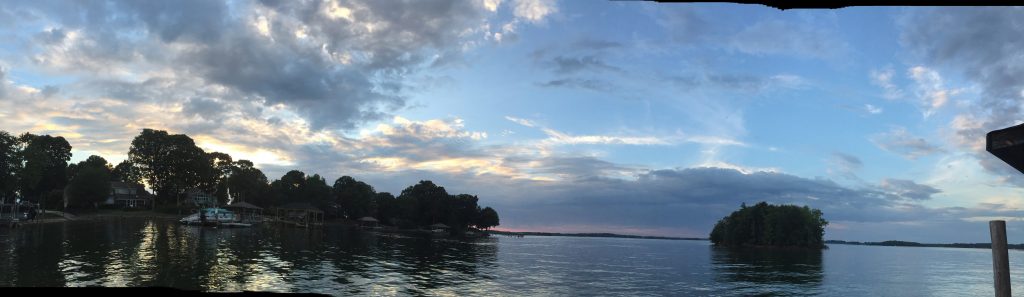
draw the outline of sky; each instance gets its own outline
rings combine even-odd
[[[125,159],[131,140],[146,127],[191,136],[201,148],[252,161],[274,180],[293,168],[332,180],[347,174],[393,194],[421,180],[431,180],[453,193],[471,193],[500,212],[501,229],[706,237],[714,223],[745,203],[767,202],[803,205],[822,210],[827,220],[826,239],[877,241],[894,239],[927,242],[988,242],[987,220],[1005,219],[1011,242],[1024,242],[1024,176],[983,150],[985,132],[1022,123],[1024,95],[1023,10],[1016,8],[848,8],[833,10],[779,10],[760,5],[537,0],[313,1],[9,1],[0,6],[0,131],[64,136],[73,145],[73,163],[98,154],[114,164]]]

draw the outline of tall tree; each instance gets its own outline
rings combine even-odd
[[[96,207],[100,203],[106,200],[110,193],[111,170],[109,164],[101,157],[95,155],[73,166],[77,168],[68,185],[66,196],[69,200],[67,205],[78,207]]]
[[[273,194],[273,200],[271,205],[281,205],[292,202],[295,202],[302,199],[302,192],[305,187],[306,179],[305,173],[297,170],[291,170],[284,175],[279,179],[272,182],[271,187]]]
[[[25,163],[19,175],[21,194],[29,200],[46,204],[43,200],[50,191],[62,190],[67,183],[66,168],[71,156],[71,146],[62,136],[54,137],[47,135],[36,135],[25,133],[19,137],[19,141],[25,146],[21,153],[24,159]]]
[[[112,171],[111,178],[114,180],[129,183],[142,183],[143,178],[141,173],[137,167],[132,163],[128,160],[124,160],[115,166]]]
[[[438,186],[429,180],[421,180],[418,184],[408,187],[402,191],[398,199],[398,203],[404,220],[408,220],[419,225],[428,225],[439,222],[442,219],[444,204],[449,196],[443,187]]]
[[[245,160],[237,160],[231,168],[232,172],[228,178],[228,188],[231,189],[230,194],[233,201],[242,201],[258,205],[266,206],[270,206],[270,187],[267,178],[262,171],[255,167],[251,161]]]
[[[335,201],[341,206],[341,214],[351,219],[357,219],[366,216],[372,215],[375,211],[375,199],[376,193],[372,186],[348,176],[343,176],[334,181],[333,190]]]
[[[480,211],[476,226],[481,229],[488,229],[499,225],[500,221],[498,215],[496,211],[490,207],[486,207]]]
[[[230,188],[228,182],[228,178],[233,171],[234,164],[230,155],[219,152],[210,152],[208,156],[216,173],[216,188],[214,194],[217,198],[220,205],[228,203]]]
[[[129,161],[136,166],[156,193],[159,201],[165,205],[173,201],[178,205],[182,204],[182,194],[191,189],[197,189],[210,193],[214,192],[217,179],[217,171],[214,167],[208,155],[202,149],[195,145],[194,141],[186,135],[172,135],[160,130],[144,129],[132,142],[129,152]]]
[[[376,207],[376,212],[373,216],[381,222],[392,225],[395,225],[399,214],[398,204],[396,199],[390,192],[380,192],[375,195],[374,199]]]
[[[10,198],[13,198],[18,188],[19,184],[17,179],[23,165],[23,159],[20,153],[21,148],[17,138],[5,131],[0,131],[0,201]]]

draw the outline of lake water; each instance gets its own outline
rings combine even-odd
[[[338,295],[453,295],[474,296],[509,295],[655,295],[694,296],[805,295],[848,296],[993,296],[990,250],[981,249],[923,248],[834,245],[820,253],[771,250],[731,250],[714,248],[706,241],[689,241],[556,237],[495,237],[470,241],[438,240],[372,234],[342,227],[313,230],[265,227],[245,229],[207,229],[178,225],[171,221],[136,219],[112,219],[103,221],[45,224],[12,229],[0,228],[0,286],[159,286],[216,291],[238,291],[242,290],[327,293]],[[1013,292],[1024,292],[1022,252],[1010,251]]]

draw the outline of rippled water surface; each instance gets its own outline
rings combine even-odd
[[[879,247],[834,245],[822,252],[771,250],[729,250],[713,248],[705,241],[684,241],[561,237],[491,238],[468,241],[442,240],[369,233],[343,227],[314,230],[263,227],[246,229],[207,229],[177,225],[170,221],[135,219],[116,219],[101,221],[50,224],[0,230],[0,286],[160,286],[217,291],[238,291],[242,290],[327,293],[338,295],[611,295],[738,296],[763,295],[894,296],[992,296],[991,251],[980,249]],[[1024,270],[1019,251],[1010,251],[1012,272]],[[1016,281],[1013,291],[1024,292],[1021,281]]]

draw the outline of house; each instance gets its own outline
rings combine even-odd
[[[213,195],[199,189],[191,189],[186,192],[186,197],[191,201],[197,206],[202,207],[212,207],[217,205],[217,198]]]
[[[102,204],[119,208],[136,209],[143,209],[151,207],[153,202],[153,195],[146,191],[143,185],[138,183],[129,183],[117,181],[112,181],[110,184],[110,193],[107,200]]]

